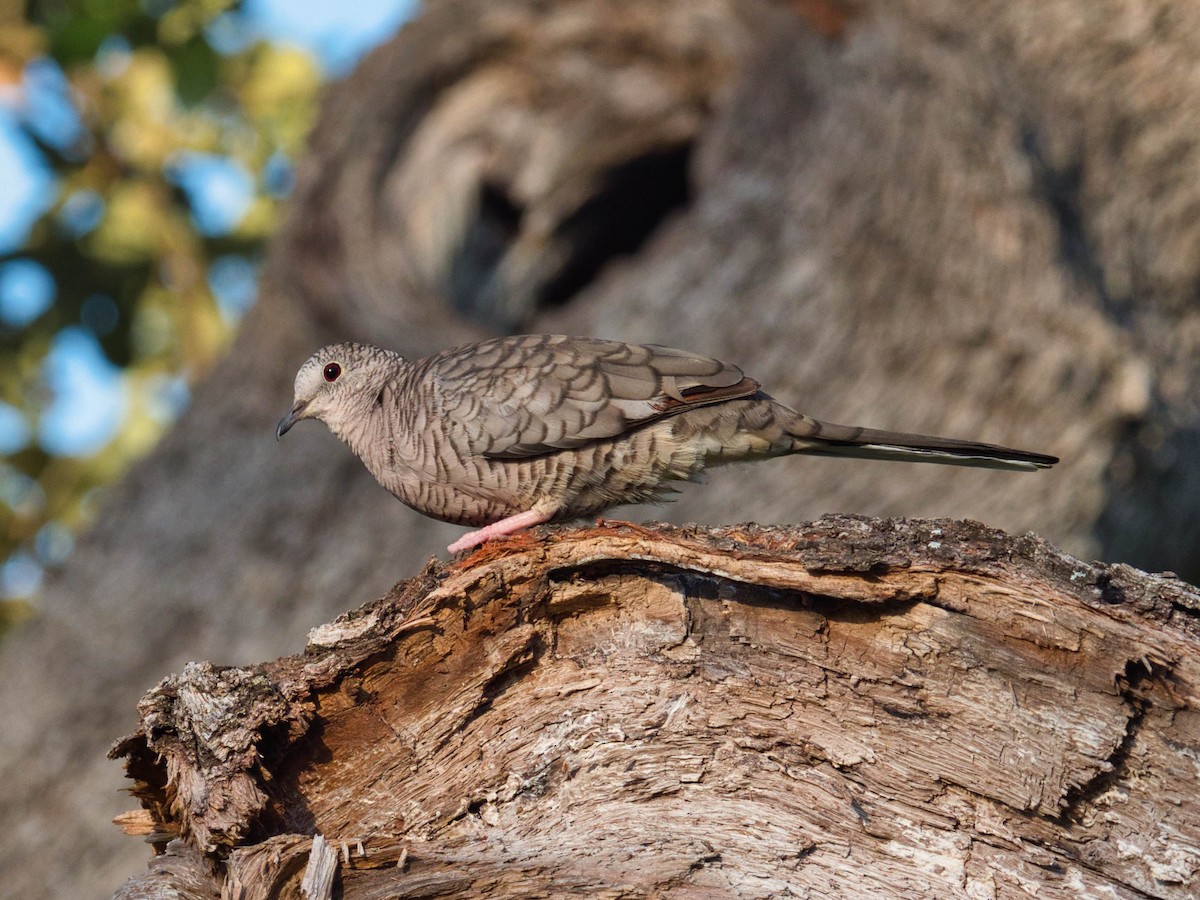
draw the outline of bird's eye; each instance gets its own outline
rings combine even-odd
[[[323,374],[326,381],[329,382],[335,382],[341,374],[342,370],[340,365],[336,363],[331,363],[325,366]]]

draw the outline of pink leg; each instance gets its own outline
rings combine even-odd
[[[546,522],[551,517],[551,513],[530,510],[506,518],[473,532],[469,532],[447,547],[450,553],[454,553],[474,547],[495,538],[510,535],[520,530]]]

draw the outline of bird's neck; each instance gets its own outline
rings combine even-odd
[[[374,403],[374,398],[365,398],[359,403],[355,403],[352,407],[343,410],[343,414],[334,422],[327,422],[332,432],[341,440],[358,456],[364,459],[373,444],[373,440],[378,430],[380,417]]]
[[[376,445],[381,426],[381,417],[377,392],[364,392],[352,398],[344,399],[336,419],[327,418],[326,423],[330,430],[358,456],[365,461],[372,447]]]

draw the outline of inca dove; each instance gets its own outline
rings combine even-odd
[[[496,339],[451,349],[414,362],[369,345],[346,343],[324,347],[307,360],[296,375],[294,405],[277,425],[278,438],[303,418],[319,418],[353,450],[380,483],[408,506],[440,520],[483,528],[464,536],[449,547],[453,553],[533,525],[595,514],[614,506],[662,499],[675,480],[694,480],[707,466],[797,453],[877,458],[1020,470],[1045,469],[1058,461],[1055,457],[980,443],[822,423],[778,403],[734,365],[666,347],[549,335],[529,335]]]

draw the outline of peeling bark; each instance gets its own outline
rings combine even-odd
[[[792,527],[646,528],[610,523],[587,529],[543,529],[489,546],[451,564],[436,562],[380,599],[313,631],[305,654],[242,670],[196,664],[166,680],[142,701],[142,728],[114,749],[137,779],[144,806],[215,865],[211,888],[235,897],[298,896],[315,834],[338,852],[338,887],[345,897],[591,895],[766,896],[989,897],[1036,890],[1038,897],[1187,897],[1200,887],[1200,592],[1174,578],[1074,560],[1034,537],[1015,538],[970,522],[842,517]]]

